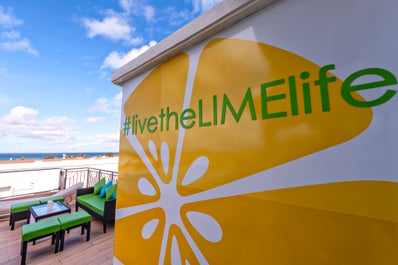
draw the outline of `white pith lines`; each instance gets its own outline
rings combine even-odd
[[[207,260],[199,247],[189,233],[181,215],[181,208],[185,205],[192,203],[277,189],[325,183],[347,181],[346,176],[342,175],[333,176],[333,182],[329,176],[321,176],[310,171],[305,174],[299,172],[304,167],[300,166],[301,158],[289,163],[248,176],[243,176],[239,179],[208,190],[185,196],[181,196],[177,189],[177,181],[179,172],[185,132],[184,128],[180,127],[176,147],[174,162],[170,171],[169,167],[170,161],[170,153],[168,143],[163,142],[159,148],[152,140],[147,143],[141,143],[135,135],[128,135],[127,139],[146,167],[158,186],[159,194],[157,194],[157,190],[144,176],[138,180],[139,190],[144,196],[154,196],[159,195],[159,200],[151,203],[118,209],[116,211],[116,220],[155,208],[161,208],[165,215],[165,223],[159,256],[159,265],[165,264],[167,244],[171,243],[171,260],[173,265],[183,264],[189,264],[188,260],[182,261],[178,239],[174,236],[168,242],[171,225],[178,226],[200,264],[208,264]],[[220,242],[223,237],[222,228],[216,219],[210,215],[194,211],[190,211],[186,213],[186,218],[202,237],[211,242]],[[189,185],[200,178],[205,177],[211,161],[205,156],[199,154],[195,161],[191,164],[187,172],[181,181],[182,186]],[[190,63],[186,88],[182,109],[189,108],[192,94],[193,83],[198,61],[200,55],[190,56]],[[142,227],[142,235],[143,239],[149,239],[159,226],[161,216],[155,216]],[[163,182],[142,145],[148,145],[148,150],[155,161],[161,161],[162,169],[166,175],[171,175],[171,180],[168,184]]]

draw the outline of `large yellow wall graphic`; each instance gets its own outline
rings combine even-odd
[[[201,51],[191,88],[187,86],[190,61],[189,54],[180,54],[150,72],[128,97],[124,107],[125,121],[130,127],[121,134],[121,141],[115,237],[115,258],[125,264],[344,264],[392,264],[391,260],[398,260],[397,248],[398,214],[398,183],[382,181],[344,181],[339,177],[312,183],[306,180],[306,176],[288,176],[276,186],[266,172],[271,169],[284,166],[299,159],[345,143],[358,136],[366,130],[372,121],[372,107],[361,108],[350,105],[342,96],[344,81],[334,75],[334,64],[319,66],[304,58],[285,50],[262,43],[237,39],[212,39]],[[357,101],[366,101],[354,90],[350,95]]]

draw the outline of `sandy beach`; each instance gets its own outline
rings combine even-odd
[[[0,199],[11,196],[17,196],[25,194],[54,190],[58,188],[59,180],[59,175],[60,169],[71,168],[92,168],[117,172],[118,170],[118,157],[105,157],[101,158],[95,157],[97,158],[73,159],[64,159],[17,161],[5,161],[0,164]]]

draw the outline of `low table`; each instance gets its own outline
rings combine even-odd
[[[56,215],[58,215],[71,212],[71,210],[68,206],[61,202],[57,201],[53,203],[53,207],[52,209],[48,209],[48,204],[43,204],[29,207],[31,215],[32,215],[35,221],[36,222],[41,219],[47,218]]]

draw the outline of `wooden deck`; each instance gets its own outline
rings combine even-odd
[[[80,228],[72,229],[65,237],[65,246],[63,251],[54,254],[54,248],[49,239],[44,239],[34,245],[32,243],[28,243],[26,264],[55,265],[61,264],[64,265],[68,264],[72,265],[79,264],[88,265],[92,264],[99,265],[109,265],[113,263],[113,233],[114,229],[113,224],[108,224],[107,233],[103,234],[102,227],[102,223],[98,220],[94,219],[91,223],[91,236],[90,241],[85,242],[85,235],[80,234]],[[22,221],[16,222],[14,231],[10,231],[9,219],[0,219],[0,264],[9,265],[16,265],[21,263],[21,258],[20,254],[21,246],[21,226],[27,222]],[[74,211],[75,205],[71,203],[70,208]]]

